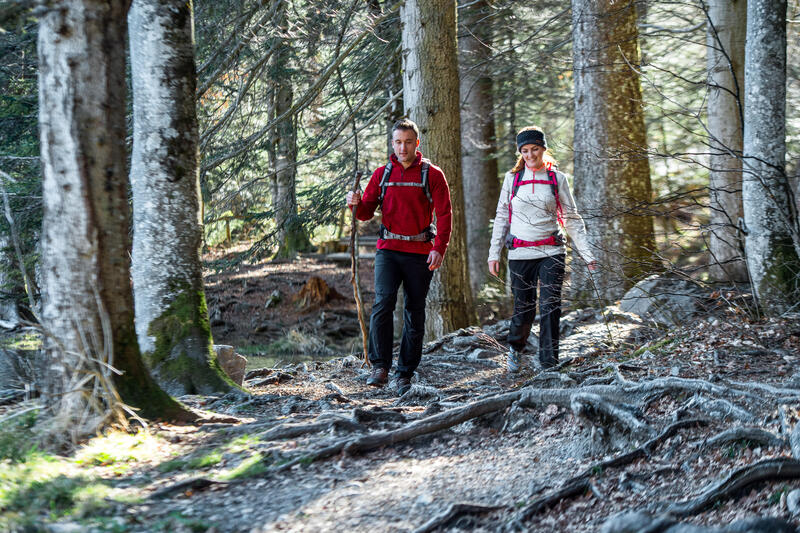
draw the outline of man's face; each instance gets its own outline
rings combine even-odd
[[[416,155],[416,149],[419,144],[419,140],[413,130],[402,129],[398,129],[393,131],[393,137],[392,144],[394,153],[400,163],[412,163]]]

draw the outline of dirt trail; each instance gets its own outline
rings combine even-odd
[[[655,514],[700,493],[710,483],[739,468],[771,458],[789,458],[788,433],[797,421],[800,396],[796,371],[800,349],[800,327],[795,319],[753,325],[738,316],[712,317],[665,333],[649,330],[638,318],[610,309],[604,322],[598,314],[576,313],[565,316],[562,361],[572,360],[556,372],[542,373],[530,367],[517,376],[507,376],[494,340],[502,342],[508,330],[502,325],[461,331],[427,346],[414,388],[398,399],[392,386],[373,390],[364,384],[367,372],[353,356],[284,367],[270,385],[254,385],[279,370],[266,371],[249,381],[253,397],[183,398],[189,404],[241,417],[245,423],[180,430],[185,459],[225,449],[218,464],[152,476],[141,492],[146,495],[161,490],[165,498],[129,507],[125,516],[136,516],[141,532],[156,523],[194,524],[195,530],[234,531],[416,531],[454,504],[486,505],[485,512],[465,512],[443,523],[443,530],[594,531],[620,510],[639,509]],[[683,520],[699,524],[722,525],[755,515],[789,518],[786,494],[800,486],[800,480],[768,480],[723,497],[709,509],[688,514]],[[501,407],[439,431],[404,441],[404,432],[488,401]],[[703,442],[733,425],[759,428],[776,440],[762,443],[755,437]],[[557,503],[546,500],[577,475],[583,489]],[[645,452],[615,467],[601,460],[621,457],[650,440]],[[396,441],[370,451],[354,452],[360,446],[387,434]],[[238,468],[251,474],[220,484],[222,474]],[[692,419],[668,437],[657,436],[672,423]],[[312,462],[314,454],[327,449],[345,450]],[[177,485],[181,480],[211,480],[208,484]],[[163,427],[160,433],[174,439],[173,428]]]

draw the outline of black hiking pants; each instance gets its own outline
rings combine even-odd
[[[433,273],[428,269],[427,255],[389,250],[377,250],[375,258],[374,268],[375,280],[375,299],[370,320],[368,355],[373,366],[389,370],[392,365],[393,323],[393,314],[396,304],[399,287],[403,284],[404,296],[404,323],[397,369],[399,375],[411,378],[421,359],[424,332],[426,299]]]
[[[537,284],[539,288],[540,329],[538,358],[543,367],[554,366],[558,361],[559,335],[559,324],[561,313],[561,292],[565,270],[565,255],[561,255],[529,260],[510,260],[509,265],[514,303],[514,311],[511,319],[508,343],[517,351],[523,351],[536,315]]]

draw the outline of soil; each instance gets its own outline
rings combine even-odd
[[[209,271],[206,277],[206,295],[215,343],[232,345],[247,355],[253,353],[266,356],[284,356],[292,360],[352,350],[360,343],[360,330],[358,324],[349,262],[327,260],[323,254],[304,254],[294,261],[261,261],[255,264],[242,264],[233,269],[216,273]],[[270,353],[269,345],[286,337],[293,330],[308,337],[315,337],[331,350],[320,354],[308,353]],[[333,292],[329,299],[323,306],[307,305],[295,299],[312,277],[321,278]],[[359,272],[362,298],[368,315],[374,295],[373,259],[369,256],[360,259]],[[240,250],[234,249],[208,254],[208,261],[224,261]]]

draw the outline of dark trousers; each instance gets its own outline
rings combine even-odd
[[[540,363],[546,366],[552,365],[558,362],[559,326],[561,311],[561,292],[565,269],[565,255],[555,256],[529,260],[510,260],[509,265],[514,303],[514,311],[511,321],[508,342],[516,350],[520,351],[524,349],[536,315],[537,283],[540,290],[539,306],[540,318],[539,351],[538,355]]]
[[[428,268],[427,255],[387,250],[377,250],[375,258],[374,268],[375,278],[375,299],[370,320],[368,356],[373,366],[388,369],[392,366],[393,314],[396,304],[398,290],[402,282],[404,293],[404,323],[397,369],[400,375],[410,377],[420,363],[424,333],[426,299],[433,273]]]

